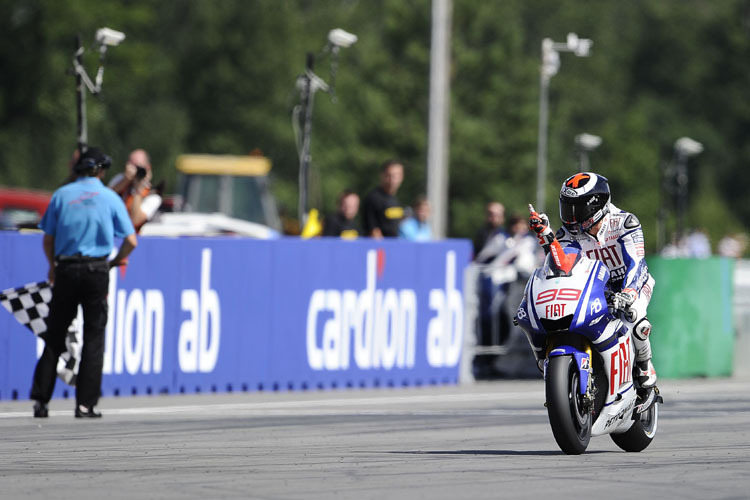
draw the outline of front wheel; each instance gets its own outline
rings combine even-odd
[[[648,410],[641,414],[636,415],[636,420],[627,432],[618,434],[611,434],[612,439],[618,447],[629,452],[640,452],[650,445],[656,433],[658,421],[658,403],[654,403]]]
[[[579,389],[580,379],[578,368],[574,356],[558,356],[550,358],[548,363],[546,380],[545,384],[548,414],[553,434],[558,445],[564,453],[573,455],[582,454],[586,449],[590,441],[591,433],[592,416],[590,411],[585,409]]]

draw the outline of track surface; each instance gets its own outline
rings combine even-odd
[[[747,499],[750,495],[750,381],[729,380],[663,381],[660,385],[666,404],[661,407],[658,435],[647,451],[629,454],[619,450],[608,436],[593,438],[586,454],[575,458],[561,454],[549,430],[541,380],[498,382],[456,387],[368,391],[271,394],[243,394],[103,399],[100,405],[105,417],[99,421],[74,420],[71,401],[53,400],[49,419],[32,419],[30,402],[0,402],[0,498],[31,498],[125,498],[402,499],[537,498],[547,494],[556,499],[613,498]]]

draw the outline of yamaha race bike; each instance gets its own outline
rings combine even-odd
[[[562,249],[558,244],[547,256],[544,265],[537,269],[528,281],[515,321],[526,333],[544,372],[547,411],[554,438],[565,454],[581,454],[586,450],[591,437],[608,434],[621,449],[635,452],[644,450],[652,441],[657,431],[658,405],[662,401],[657,388],[643,389],[634,378],[635,352],[630,331],[614,311],[608,307],[606,284],[609,278],[609,270],[603,263],[586,257],[575,248]]]

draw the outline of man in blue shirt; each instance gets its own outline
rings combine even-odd
[[[111,158],[96,148],[89,148],[73,167],[78,179],[56,190],[39,226],[44,231],[43,248],[49,264],[48,280],[54,285],[47,323],[47,331],[41,335],[45,341],[45,349],[36,366],[30,398],[35,400],[34,417],[47,417],[49,400],[55,387],[57,359],[64,350],[66,333],[81,304],[84,320],[82,353],[76,384],[76,400],[75,417],[80,418],[96,418],[102,415],[94,409],[100,397],[107,312],[107,298],[110,267],[122,265],[137,244],[135,231],[123,202],[116,193],[102,184],[101,179],[104,172],[111,164]],[[114,260],[108,261],[116,236],[124,239]]]

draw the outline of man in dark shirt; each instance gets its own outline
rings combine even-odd
[[[324,223],[323,236],[334,236],[346,239],[355,239],[360,235],[359,225],[355,217],[358,213],[360,200],[358,195],[353,190],[345,190],[339,195],[337,212],[326,217]]]
[[[500,202],[492,201],[486,205],[486,213],[485,222],[482,227],[478,230],[473,239],[474,257],[475,259],[488,242],[494,237],[499,234],[505,235],[503,228],[505,221],[505,212],[504,207]]]
[[[380,172],[380,185],[369,193],[365,198],[363,204],[363,227],[365,235],[376,238],[389,237],[398,237],[399,225],[404,216],[404,210],[396,195],[404,177],[404,168],[401,162],[394,160],[388,160],[381,165]]]

